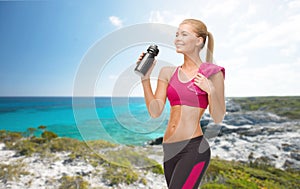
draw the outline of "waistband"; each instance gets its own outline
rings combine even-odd
[[[210,147],[207,141],[203,135],[201,136],[195,137],[193,138],[180,141],[176,142],[168,143],[162,143],[164,155],[164,161],[166,161],[174,157],[183,153],[192,152],[192,153],[196,152],[201,153],[209,153],[210,151]]]
[[[164,145],[177,145],[186,144],[184,145],[191,143],[197,142],[202,140],[203,139],[203,135],[199,136],[193,138],[180,141],[173,142],[167,143],[161,143]]]

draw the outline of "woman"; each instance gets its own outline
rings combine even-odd
[[[213,40],[212,35],[208,32],[204,23],[198,20],[192,19],[186,19],[179,25],[174,42],[176,47],[176,52],[183,54],[184,60],[182,65],[178,67],[163,67],[160,71],[155,93],[153,93],[150,83],[150,76],[153,66],[142,79],[145,100],[149,114],[153,117],[157,117],[161,115],[166,102],[166,97],[170,102],[171,107],[169,121],[163,139],[164,161],[164,171],[167,184],[170,189],[193,188],[198,188],[201,180],[209,164],[210,158],[210,148],[204,137],[200,125],[200,120],[208,105],[210,114],[215,123],[220,123],[223,119],[225,112],[224,85],[225,69],[212,63],[213,45]],[[206,56],[206,62],[201,62],[200,53],[205,44],[208,40],[208,48]],[[139,62],[143,57],[143,53],[139,58]]]

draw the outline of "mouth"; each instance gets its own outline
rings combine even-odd
[[[176,43],[175,46],[178,47],[184,46],[184,44],[178,43]]]

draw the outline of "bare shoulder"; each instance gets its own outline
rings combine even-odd
[[[169,82],[170,79],[174,73],[177,67],[175,66],[165,66],[161,68],[159,75],[159,79],[163,80],[164,81]]]
[[[220,71],[218,72],[210,77],[211,78],[208,78],[212,83],[213,84],[215,88],[219,88],[219,90],[221,86],[223,91],[224,83],[224,76],[222,72]]]
[[[212,80],[222,80],[223,82],[224,78],[224,74],[220,71],[212,75],[209,79]]]

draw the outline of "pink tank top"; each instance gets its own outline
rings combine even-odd
[[[200,89],[200,88],[193,84],[193,79],[187,82],[183,82],[179,80],[178,76],[179,72],[178,74],[179,67],[177,67],[169,82],[167,89],[167,97],[169,101],[171,106],[180,105],[185,105],[194,107],[198,107],[206,109],[208,105],[208,96],[206,92]],[[211,63],[202,63],[199,68],[198,72],[202,74],[206,77],[208,78],[214,74],[215,74],[221,70],[225,79],[225,70],[224,68]]]

